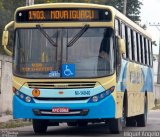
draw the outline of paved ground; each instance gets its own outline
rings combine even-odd
[[[44,135],[41,136],[47,137],[51,136],[56,137],[108,137],[120,137],[120,136],[124,137],[140,136],[140,135],[144,137],[155,137],[160,136],[160,109],[159,111],[155,110],[157,111],[151,111],[148,115],[148,122],[147,126],[143,128],[135,127],[129,127],[125,128],[125,132],[123,132],[119,135],[114,135],[109,133],[108,127],[103,124],[90,125],[86,128],[71,127],[67,127],[66,124],[62,124],[58,127],[50,127],[48,128],[48,132]],[[35,135],[33,131],[32,126],[26,126],[28,127],[24,127],[12,129],[0,130],[1,137],[7,134],[12,135],[12,137],[38,137],[41,135]]]

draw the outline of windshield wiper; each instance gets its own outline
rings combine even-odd
[[[47,39],[51,44],[52,45],[55,47],[57,47],[57,45],[52,39],[44,30],[40,25],[36,25],[36,29],[37,27],[38,29]]]
[[[88,24],[84,25],[84,26],[73,38],[67,45],[67,47],[69,47],[73,46],[74,43],[87,31],[89,27],[89,24]]]

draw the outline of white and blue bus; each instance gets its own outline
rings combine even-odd
[[[147,121],[147,112],[154,106],[153,87],[153,78],[152,71],[153,67],[152,52],[152,43],[151,36],[143,29],[111,6],[100,5],[96,4],[68,3],[52,3],[48,4],[42,4],[25,7],[21,7],[16,10],[14,20],[6,25],[3,35],[3,44],[4,48],[8,54],[13,56],[13,116],[16,120],[18,118],[33,119],[33,128],[35,133],[42,133],[46,132],[49,125],[58,125],[62,122],[66,122],[70,126],[86,126],[90,122],[101,122],[108,123],[111,133],[119,133],[126,126],[145,126]],[[12,53],[7,47],[8,39],[8,29],[13,27],[15,31],[14,46]]]

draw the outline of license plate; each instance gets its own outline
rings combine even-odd
[[[69,108],[53,108],[52,111],[52,113],[69,113]]]

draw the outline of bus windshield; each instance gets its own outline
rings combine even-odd
[[[72,78],[81,78],[98,77],[102,77],[107,76],[113,74],[114,70],[114,57],[113,34],[113,30],[110,28],[106,28],[102,27],[94,28],[89,27],[82,35],[71,44],[69,44],[81,30],[83,28],[79,27],[80,28],[43,28],[43,34],[38,28],[16,29],[15,38],[15,44],[13,66],[13,70],[14,74],[22,77],[31,78],[63,78],[62,71],[62,66],[65,64],[70,64],[75,66],[74,75]]]

